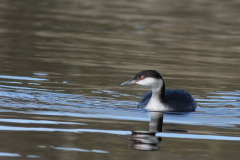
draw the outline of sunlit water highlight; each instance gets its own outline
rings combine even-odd
[[[113,99],[108,101],[105,97],[91,96],[85,96],[73,94],[58,93],[47,89],[42,89],[26,87],[0,85],[1,88],[0,93],[2,100],[0,103],[1,107],[0,112],[12,112],[26,114],[61,116],[79,117],[86,118],[98,118],[122,120],[141,121],[150,121],[149,116],[146,111],[136,108],[138,102],[126,101],[121,101]],[[188,113],[180,113],[166,112],[164,119],[164,123],[170,123],[192,125],[202,125],[220,127],[230,127],[237,128],[237,125],[240,125],[240,121],[236,118],[240,116],[239,104],[239,99],[240,91],[236,90],[235,92],[224,92],[220,91],[214,92],[209,92],[205,99],[200,99],[196,98],[198,105],[196,112]],[[39,121],[22,119],[0,119],[0,122],[17,123],[28,123],[51,124],[78,124],[82,125],[85,123],[78,123],[62,122],[43,120]],[[92,93],[99,93],[106,92],[118,96],[133,96],[107,90],[99,90]],[[14,80],[28,80],[32,77],[15,77]],[[11,75],[3,78],[10,77],[9,80],[12,80]],[[139,95],[134,98],[140,99]]]

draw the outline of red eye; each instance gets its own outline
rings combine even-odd
[[[142,76],[139,78],[140,80],[145,79],[145,78],[146,77]]]

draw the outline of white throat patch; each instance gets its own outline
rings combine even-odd
[[[148,87],[152,89],[152,96],[151,98],[146,105],[145,108],[146,109],[150,111],[163,111],[167,109],[167,105],[166,107],[165,104],[162,103],[160,99],[159,94],[160,93],[163,86],[163,82],[164,83],[162,79],[158,79],[150,77],[146,77],[145,79],[141,80],[139,80],[136,84]]]

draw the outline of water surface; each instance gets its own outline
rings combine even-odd
[[[240,66],[239,55],[240,24],[239,17],[239,1],[194,1],[182,0],[177,2],[169,1],[106,1],[102,0],[96,1],[55,0],[34,2],[29,0],[23,1],[4,1],[0,5],[0,134],[1,138],[0,151],[0,159],[131,159],[239,159],[240,100],[239,73]],[[196,112],[188,113],[164,113],[162,131],[155,135],[162,138],[154,151],[143,151],[132,149],[131,131],[149,131],[150,114],[137,108],[138,101],[149,89],[139,86],[120,86],[121,83],[131,78],[140,70],[153,69],[159,71],[163,77],[168,89],[182,89],[192,94],[198,105]]]

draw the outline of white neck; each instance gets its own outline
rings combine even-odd
[[[167,109],[167,107],[161,99],[159,95],[159,92],[152,92],[152,96],[151,99],[150,99],[145,107],[145,109],[149,110],[150,111],[163,111]]]
[[[164,83],[165,82],[161,79],[157,79],[149,77],[146,78],[136,83],[137,84],[142,85],[148,87],[152,89],[152,96],[150,100],[148,102],[145,108],[146,109],[152,111],[162,111],[166,110],[166,107],[164,103],[162,98],[160,98],[165,96],[160,94],[164,94],[164,92],[166,92],[161,90],[164,89],[165,91]]]

